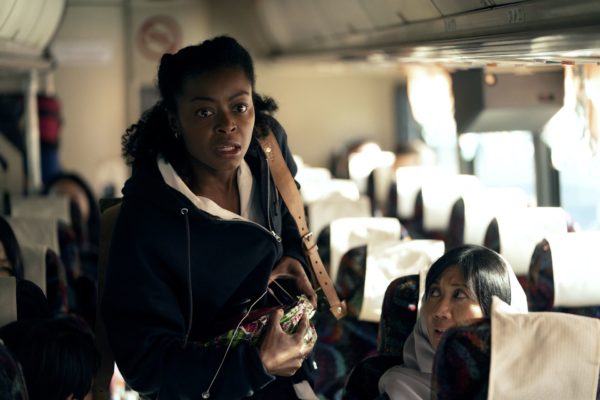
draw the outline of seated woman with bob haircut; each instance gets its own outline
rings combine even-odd
[[[474,319],[490,317],[492,297],[497,296],[516,310],[522,312],[527,312],[527,302],[525,294],[510,266],[502,256],[487,248],[474,245],[465,245],[449,251],[433,263],[427,274],[423,298],[415,326],[403,349],[404,364],[392,367],[384,373],[379,382],[380,398],[401,399],[429,399],[431,395],[431,373],[435,352],[445,331],[454,326],[465,324]]]

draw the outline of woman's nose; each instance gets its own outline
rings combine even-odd
[[[228,133],[233,132],[237,129],[237,125],[234,120],[234,119],[230,117],[227,113],[223,113],[221,117],[218,122],[217,129],[218,133]]]
[[[442,298],[439,302],[436,303],[434,307],[435,307],[432,314],[433,314],[434,318],[448,318],[450,314],[450,301],[447,299]]]

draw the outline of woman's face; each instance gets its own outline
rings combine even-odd
[[[10,260],[9,260],[5,250],[4,244],[0,241],[0,277],[8,277],[13,276],[13,272],[12,267]]]
[[[181,133],[195,173],[208,173],[214,175],[235,172],[241,163],[251,141],[255,118],[255,113],[252,97],[252,86],[242,69],[233,67],[220,69],[189,78],[184,81],[181,96],[177,99],[178,111],[176,118],[170,121]]]
[[[444,270],[437,280],[431,285],[424,304],[422,312],[426,322],[428,334],[432,347],[436,349],[444,332],[448,329],[456,325],[462,324],[472,319],[483,317],[483,312],[474,293],[466,284],[462,271],[458,266],[454,265]]]

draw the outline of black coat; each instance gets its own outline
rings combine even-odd
[[[196,345],[212,337],[213,322],[237,315],[248,305],[248,300],[258,298],[265,290],[269,274],[283,255],[292,256],[304,262],[297,229],[272,182],[266,160],[257,140],[253,138],[245,158],[261,191],[261,205],[273,232],[252,222],[222,220],[196,208],[186,197],[165,183],[155,162],[136,168],[123,189],[123,201],[112,239],[102,305],[102,314],[116,362],[127,383],[142,395],[161,399],[200,399],[216,373],[224,353],[224,349]],[[281,385],[268,385],[276,379],[265,371],[256,348],[243,343],[229,351],[212,387],[210,398],[234,399],[247,396],[263,388],[263,392]],[[296,166],[288,148],[285,132],[277,123],[274,132],[292,174],[296,174]]]

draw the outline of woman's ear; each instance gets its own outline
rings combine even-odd
[[[180,125],[178,119],[171,111],[167,111],[167,117],[169,125],[170,128],[174,135],[177,140],[181,137],[181,130]]]

